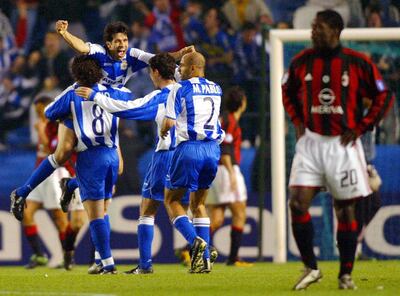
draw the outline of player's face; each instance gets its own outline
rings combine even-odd
[[[126,34],[122,33],[117,33],[113,35],[113,38],[111,42],[106,42],[107,47],[110,55],[115,59],[120,60],[124,58],[126,54],[126,52],[128,48],[128,38]]]
[[[189,65],[188,64],[184,56],[181,61],[179,67],[179,72],[181,76],[181,79],[184,80],[191,78],[191,66]]]
[[[323,49],[332,48],[332,47],[337,45],[338,38],[338,34],[337,30],[332,28],[319,17],[316,17],[312,25],[312,38],[313,46],[317,49]]]

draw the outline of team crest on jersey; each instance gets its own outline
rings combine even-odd
[[[126,70],[128,65],[126,60],[123,60],[121,63],[121,68],[122,70]]]
[[[385,85],[383,81],[381,80],[376,80],[376,84],[378,91],[382,92],[383,91],[385,90]]]
[[[341,79],[341,83],[343,87],[347,87],[349,84],[349,76],[347,71],[345,71],[342,76]]]

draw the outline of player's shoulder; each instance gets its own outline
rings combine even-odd
[[[343,54],[348,56],[352,58],[357,60],[357,59],[368,63],[371,64],[372,62],[372,60],[365,54],[359,51],[357,51],[353,49],[345,47],[343,47],[342,50]]]
[[[311,48],[306,48],[295,55],[292,60],[292,64],[294,64],[303,63],[306,59],[310,57],[314,57],[316,53],[315,49]]]
[[[71,85],[62,91],[59,95],[55,97],[54,101],[57,101],[61,99],[61,98],[65,98],[71,95],[72,94],[74,94],[74,91],[76,87],[76,84],[75,83]]]
[[[88,42],[87,44],[89,47],[89,55],[96,54],[106,54],[106,50],[103,46],[99,44],[93,43]]]

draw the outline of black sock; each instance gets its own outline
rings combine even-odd
[[[308,267],[312,269],[318,269],[316,259],[313,248],[313,239],[314,235],[313,226],[310,214],[308,212],[304,214],[300,213],[294,214],[292,210],[292,229],[295,240],[301,255],[302,260],[304,264]]]
[[[30,226],[26,226],[24,227],[24,231],[30,246],[31,246],[33,253],[39,256],[42,256],[43,254],[42,250],[41,249],[41,245],[40,240],[38,234],[37,226],[36,225],[32,225]]]
[[[348,223],[339,222],[338,225],[337,237],[337,241],[340,257],[340,267],[339,278],[345,274],[351,274],[353,267],[355,258],[355,254],[357,245],[357,221],[353,221]]]
[[[238,252],[241,245],[243,229],[238,227],[232,226],[231,231],[231,240],[229,260],[230,262],[234,262],[238,260]]]
[[[75,247],[75,243],[76,237],[78,233],[78,232],[72,230],[72,229],[69,224],[66,231],[65,246],[65,251],[70,252],[68,251],[73,251]]]

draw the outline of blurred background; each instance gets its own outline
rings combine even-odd
[[[270,260],[274,251],[273,215],[271,211],[269,110],[266,114],[268,123],[264,136],[260,137],[259,103],[264,100],[269,109],[269,72],[269,42],[262,43],[261,29],[308,29],[316,12],[326,8],[335,9],[341,14],[347,27],[397,27],[400,22],[400,1],[396,0],[211,0],[120,0],[116,1],[98,0],[0,0],[0,264],[18,264],[29,258],[29,251],[19,225],[8,212],[10,192],[24,182],[34,168],[36,154],[37,136],[34,126],[36,117],[32,103],[36,97],[45,95],[53,98],[73,82],[68,67],[74,53],[54,31],[54,22],[59,19],[69,20],[69,32],[86,41],[102,44],[102,32],[106,23],[117,20],[125,22],[130,28],[129,45],[153,53],[177,50],[192,43],[207,59],[206,77],[220,84],[224,91],[236,84],[245,90],[248,100],[248,109],[241,119],[243,135],[241,168],[245,178],[249,196],[244,240],[240,255],[249,260],[258,258],[259,203],[258,198],[260,158],[264,160],[265,176],[263,180],[266,191],[263,196],[262,259]],[[376,144],[376,153],[372,159],[383,181],[381,189],[382,206],[369,227],[362,245],[363,253],[370,258],[400,258],[400,181],[399,110],[398,106],[400,85],[400,43],[388,40],[387,42],[348,42],[344,44],[370,56],[377,65],[390,89],[395,93],[397,103],[371,137]],[[112,244],[115,260],[129,262],[138,258],[136,231],[142,181],[154,146],[155,130],[152,122],[121,121],[120,140],[125,162],[125,171],[118,181],[114,202],[110,212],[112,227]],[[331,201],[324,193],[316,200],[311,211],[317,231],[315,244],[321,259],[334,259],[337,255],[333,234],[334,224]],[[183,242],[170,226],[166,213],[162,211],[156,219],[157,227],[154,246],[155,262],[171,262],[175,260],[173,250],[183,246]],[[62,257],[59,246],[53,247],[51,237],[57,233],[46,213],[40,213],[41,237],[48,253],[56,261]],[[126,85],[138,98],[154,90],[146,69],[134,74]],[[229,226],[217,230],[214,241],[223,261],[229,250]],[[80,236],[77,251],[77,263],[89,262],[88,235],[83,231]],[[288,121],[286,139],[287,173],[290,167],[295,145],[294,129]],[[285,68],[294,55],[310,44],[306,43],[284,44]],[[297,259],[298,253],[289,231],[288,240],[288,259]],[[266,154],[261,156],[258,151],[261,137],[266,139]],[[260,62],[264,53],[267,62],[264,68]]]

